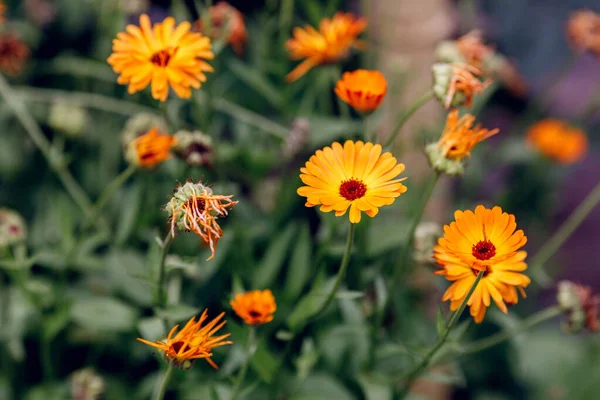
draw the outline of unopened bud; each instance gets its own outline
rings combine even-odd
[[[104,392],[105,388],[105,384],[103,378],[97,374],[92,368],[86,368],[85,369],[79,370],[73,373],[71,377],[71,395],[73,400],[99,400]]]
[[[0,248],[17,244],[25,240],[27,232],[25,222],[21,215],[16,212],[6,208],[0,208]]]
[[[189,165],[194,166],[201,166],[212,167],[213,161],[214,149],[211,138],[200,131],[179,131],[174,135],[178,143],[172,148],[177,156]]]
[[[80,135],[88,124],[88,115],[85,109],[73,104],[61,101],[53,102],[49,112],[48,123],[52,128],[63,133],[68,136],[75,137]]]

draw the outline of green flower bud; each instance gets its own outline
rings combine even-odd
[[[0,208],[0,248],[1,248],[17,244],[25,240],[27,235],[25,220],[16,212],[6,208]]]

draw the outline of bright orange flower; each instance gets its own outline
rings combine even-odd
[[[319,31],[308,25],[303,28],[297,27],[293,29],[293,37],[287,41],[286,46],[293,60],[306,59],[286,76],[286,81],[294,82],[315,66],[338,62],[347,56],[351,48],[364,49],[364,43],[356,38],[366,29],[367,23],[364,18],[358,18],[350,13],[337,12],[332,18],[326,18],[321,21]]]
[[[197,359],[205,359],[213,368],[218,369],[218,366],[210,359],[213,355],[212,350],[217,347],[232,344],[232,342],[224,340],[231,335],[212,336],[227,323],[225,320],[219,322],[226,313],[223,312],[209,323],[202,327],[203,322],[208,318],[207,310],[205,310],[196,322],[196,317],[192,317],[182,329],[175,335],[178,325],[173,327],[164,341],[160,341],[156,340],[152,342],[141,338],[137,338],[138,341],[158,349],[164,352],[165,360],[174,366],[186,369],[191,368],[193,361]]]
[[[219,239],[223,236],[223,232],[217,220],[228,215],[228,209],[231,209],[239,202],[230,200],[234,195],[215,195],[210,187],[205,186],[199,182],[188,181],[183,185],[179,185],[170,201],[165,208],[170,217],[172,237],[175,237],[175,227],[182,231],[193,232],[200,236],[202,240],[210,246],[211,251],[211,255],[208,260],[214,257]]]
[[[7,33],[0,35],[0,71],[1,71],[9,75],[16,75],[20,73],[30,53],[29,49],[25,43],[15,35],[11,33]]]
[[[261,325],[269,322],[273,320],[273,315],[276,310],[276,302],[271,290],[268,289],[264,290],[257,290],[249,292],[237,294],[234,299],[229,302],[237,315],[244,320],[245,323],[251,325]]]
[[[437,144],[444,157],[459,160],[466,156],[470,156],[470,152],[476,144],[498,133],[500,129],[495,129],[489,130],[481,127],[479,124],[473,127],[475,117],[470,114],[466,114],[459,119],[458,114],[458,110],[453,110],[448,114],[445,128]]]
[[[363,112],[369,112],[377,109],[383,100],[387,92],[387,81],[381,72],[360,69],[352,72],[345,72],[342,77],[337,83],[335,88],[335,92],[338,97],[351,106],[356,109]]]
[[[570,15],[567,26],[567,36],[573,47],[579,52],[584,52],[589,51],[595,53],[596,55],[600,55],[600,15],[590,10],[580,10]]]
[[[175,20],[171,17],[166,18],[162,23],[157,23],[152,26],[148,16],[144,13],[140,18],[140,27],[133,25],[128,25],[125,32],[120,32],[113,41],[113,52],[107,61],[119,75],[118,83],[129,85],[128,90],[130,94],[140,91],[151,84],[153,98],[165,102],[168,96],[170,86],[180,98],[190,98],[192,87],[198,89],[206,79],[204,72],[212,72],[213,68],[204,60],[211,60],[214,56],[211,50],[210,39],[197,32],[190,32],[191,23],[184,22],[175,27]]]
[[[150,168],[170,158],[171,158],[171,148],[176,144],[176,138],[166,134],[159,133],[157,128],[153,128],[145,134],[136,138],[129,143],[127,153],[127,157],[132,163],[141,167]]]
[[[485,271],[483,276],[468,302],[470,313],[476,323],[481,323],[492,298],[502,312],[507,313],[506,303],[513,304],[518,302],[517,288],[525,298],[524,290],[530,283],[530,279],[521,272],[527,269],[527,265],[524,261],[527,255],[525,251],[519,251],[528,241],[522,230],[515,231],[517,226],[514,215],[503,212],[499,206],[489,210],[480,204],[474,211],[455,211],[455,221],[444,227],[444,237],[439,239],[434,249],[434,258],[441,267],[435,274],[445,276],[447,280],[454,282],[443,295],[442,301],[451,300],[450,309],[454,311],[459,307],[480,271]]]
[[[211,23],[210,37],[215,41],[221,39],[230,44],[237,55],[241,56],[244,50],[244,46],[248,38],[246,27],[244,21],[244,17],[242,13],[225,1],[222,1],[209,8],[209,16]],[[195,24],[196,29],[201,32],[205,32],[202,17]]]
[[[527,136],[528,143],[533,146],[545,156],[562,164],[571,164],[579,161],[587,154],[588,142],[587,137],[583,131],[570,125],[563,121],[552,119],[545,119],[536,123],[529,128]]]
[[[331,147],[327,146],[313,155],[301,170],[300,178],[306,186],[301,187],[296,191],[299,195],[307,198],[305,206],[310,207],[321,205],[320,210],[324,212],[335,211],[335,216],[342,216],[350,209],[349,217],[351,223],[359,223],[361,219],[361,212],[365,212],[370,218],[376,216],[380,207],[391,204],[408,189],[400,182],[407,178],[394,179],[405,170],[404,164],[398,163],[391,153],[387,152],[382,154],[382,146],[378,144],[348,141],[342,146],[339,142],[334,142]]]

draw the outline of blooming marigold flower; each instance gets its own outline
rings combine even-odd
[[[307,186],[300,187],[296,192],[301,196],[307,197],[306,206],[311,207],[321,205],[320,210],[324,212],[335,211],[335,216],[343,216],[350,207],[350,223],[360,223],[362,210],[370,217],[377,215],[380,207],[392,204],[396,198],[408,189],[400,182],[407,178],[393,179],[405,170],[404,164],[399,164],[389,151],[382,154],[382,145],[348,140],[342,146],[339,142],[334,142],[331,147],[327,146],[313,155],[301,170],[300,178]]]
[[[584,52],[589,51],[598,55],[600,55],[600,15],[590,10],[580,10],[571,14],[571,15],[568,21],[567,28],[567,37],[574,48],[579,52]]]
[[[446,108],[457,107],[463,105],[470,107],[472,103],[473,96],[483,91],[491,82],[491,80],[482,81],[482,71],[474,66],[459,63],[447,64],[437,63],[432,67],[434,78],[434,86],[433,91],[438,100],[443,103]]]
[[[442,301],[451,300],[450,309],[454,311],[459,307],[480,271],[484,274],[468,302],[470,313],[477,324],[483,320],[491,298],[503,312],[507,313],[506,303],[513,304],[518,302],[517,288],[525,298],[524,288],[529,285],[530,279],[521,272],[527,269],[527,265],[524,261],[526,257],[526,251],[518,251],[528,241],[522,230],[515,231],[517,226],[514,215],[504,212],[497,206],[491,210],[479,204],[474,211],[455,211],[455,221],[444,227],[444,237],[440,238],[434,249],[434,258],[441,267],[435,274],[445,276],[447,280],[454,282],[443,295]]]
[[[583,131],[570,125],[563,121],[552,119],[545,119],[536,123],[529,128],[527,135],[527,142],[547,157],[562,164],[571,164],[579,161],[587,154],[588,142],[587,137]]]
[[[287,41],[286,46],[293,60],[306,59],[286,76],[286,80],[293,83],[316,65],[326,64],[338,62],[347,56],[351,48],[364,49],[364,43],[356,38],[366,29],[367,21],[363,18],[357,18],[351,13],[338,12],[331,18],[326,18],[321,21],[319,31],[308,25],[303,28],[297,27],[293,29],[293,37]]]
[[[175,27],[175,20],[171,17],[166,18],[162,23],[157,23],[152,26],[148,16],[144,13],[140,18],[140,27],[133,25],[128,25],[125,32],[120,32],[113,41],[113,52],[107,61],[112,66],[114,71],[120,74],[118,83],[129,85],[128,92],[132,94],[141,90],[151,84],[153,98],[165,102],[168,96],[170,86],[180,98],[187,98],[191,96],[191,87],[198,89],[206,79],[204,72],[212,72],[213,68],[204,60],[211,60],[214,56],[211,50],[210,39],[197,32],[190,32],[191,23],[184,22]]]
[[[192,317],[182,329],[176,334],[178,326],[173,327],[164,341],[160,341],[156,340],[152,342],[141,338],[137,338],[138,341],[163,351],[165,360],[175,367],[186,369],[191,368],[195,359],[205,359],[213,368],[218,369],[218,366],[212,361],[211,357],[213,356],[212,349],[222,346],[232,344],[232,342],[224,340],[231,335],[227,334],[214,337],[215,333],[226,324],[225,320],[221,321],[226,312],[223,312],[204,326],[201,326],[208,317],[207,310],[205,310],[196,322],[196,317]]]
[[[156,128],[153,128],[145,134],[136,138],[130,142],[127,148],[127,153],[126,157],[131,163],[141,167],[150,168],[170,158],[171,156],[170,150],[176,142],[176,138],[166,134],[159,133]]]
[[[363,112],[369,112],[377,109],[383,100],[387,92],[387,81],[381,72],[360,69],[353,72],[346,72],[337,83],[335,88],[335,92],[338,97],[351,106],[356,109]]]
[[[244,17],[241,12],[226,2],[222,1],[209,8],[208,12],[211,24],[210,29],[210,37],[214,40],[222,40],[231,45],[233,49],[238,56],[242,55],[244,50],[244,46],[248,38],[246,27],[244,21]],[[203,33],[206,30],[202,18],[195,22],[195,29]]]
[[[25,43],[15,35],[11,33],[7,33],[0,35],[0,71],[1,71],[9,75],[16,75],[20,73],[30,53],[29,49]]]
[[[251,325],[261,325],[269,322],[273,320],[273,315],[276,310],[276,302],[271,290],[268,289],[264,290],[257,290],[249,292],[237,294],[234,299],[229,302],[237,315],[244,320],[245,323]]]
[[[215,195],[210,187],[205,186],[199,182],[188,181],[183,185],[179,184],[175,190],[172,198],[165,208],[170,217],[172,236],[175,236],[175,228],[182,231],[193,232],[200,236],[205,243],[209,244],[211,251],[211,255],[208,260],[212,259],[215,254],[218,241],[224,233],[217,222],[217,218],[228,216],[228,210],[234,207],[239,202],[230,200],[234,195]]]

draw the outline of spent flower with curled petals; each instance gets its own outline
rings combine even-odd
[[[361,69],[351,72],[345,72],[340,80],[338,80],[335,89],[336,95],[342,100],[357,110],[363,112],[371,112],[378,108],[387,93],[387,81],[381,72]]]
[[[580,333],[584,328],[592,332],[598,332],[600,328],[599,311],[600,313],[600,295],[593,292],[592,287],[576,284],[569,281],[560,281],[557,286],[557,301],[559,305],[565,312],[567,318],[563,325],[563,329],[569,333]]]
[[[492,299],[503,312],[507,313],[506,303],[515,305],[518,301],[517,288],[523,297],[525,297],[524,289],[530,284],[530,278],[521,273],[528,268],[525,260],[527,253],[519,250],[527,243],[527,238],[522,230],[516,230],[517,226],[514,215],[504,212],[497,206],[490,210],[479,204],[474,211],[455,211],[455,221],[444,227],[444,237],[440,238],[434,249],[434,258],[441,268],[434,274],[444,276],[453,283],[444,293],[442,300],[451,302],[450,307],[452,311],[457,310],[469,291],[479,273],[483,271],[483,276],[468,302],[470,313],[476,323],[480,323],[483,319]]]
[[[17,36],[11,33],[5,33],[0,35],[0,72],[13,76],[18,75],[22,70],[30,54],[30,51],[27,45]]]
[[[369,217],[374,217],[382,206],[391,205],[397,197],[408,190],[401,182],[407,178],[394,179],[405,170],[404,164],[398,163],[395,157],[389,152],[382,153],[382,146],[378,144],[348,141],[342,146],[339,142],[334,142],[331,147],[327,146],[313,155],[301,170],[300,178],[306,186],[301,187],[296,191],[299,195],[307,198],[305,206],[310,207],[320,205],[320,210],[324,212],[335,211],[335,216],[342,216],[350,209],[349,218],[351,223],[359,223],[361,219],[361,213],[365,212]]]
[[[277,309],[275,299],[270,289],[265,290],[256,290],[244,293],[238,293],[233,300],[230,301],[230,304],[237,315],[244,320],[245,323],[251,325],[261,325],[273,321],[273,315]]]
[[[200,131],[189,131],[183,130],[178,132],[174,135],[177,140],[177,142],[174,147],[175,154],[189,165],[194,166],[199,166],[212,167],[213,163],[213,157],[214,149],[211,137]]]
[[[164,352],[163,356],[167,362],[175,367],[183,369],[190,369],[196,359],[205,359],[213,368],[218,369],[217,364],[213,362],[211,358],[213,355],[212,350],[217,347],[232,344],[232,341],[224,340],[230,336],[230,334],[226,334],[218,336],[214,336],[216,332],[222,328],[227,322],[222,319],[226,312],[223,312],[204,326],[201,325],[208,319],[208,311],[206,309],[196,322],[196,317],[192,317],[182,329],[175,334],[179,325],[174,326],[169,333],[166,339],[162,341],[156,340],[152,342],[141,338],[137,338],[138,341],[158,349]]]
[[[202,17],[194,23],[195,29],[209,36],[215,41],[222,40],[226,43],[230,44],[233,49],[238,56],[243,55],[245,42],[247,42],[248,36],[244,20],[244,15],[237,9],[225,1],[221,1],[208,9],[208,17],[210,20],[210,34],[204,26],[204,22]]]
[[[331,18],[326,18],[321,21],[318,30],[308,25],[303,28],[297,27],[293,29],[293,37],[286,42],[286,46],[293,60],[305,60],[286,76],[287,82],[294,82],[315,66],[334,63],[346,58],[352,48],[363,49],[366,45],[357,38],[367,28],[367,21],[363,18],[358,18],[351,13],[338,12]]]
[[[580,10],[571,14],[567,24],[566,33],[570,43],[575,50],[582,53],[588,51],[600,56],[600,14],[594,12],[590,10]]]
[[[153,128],[145,134],[136,138],[130,142],[127,148],[126,155],[127,160],[132,164],[145,168],[151,168],[164,161],[171,158],[171,150],[176,142],[176,138],[172,136],[158,132],[157,128]]]
[[[187,181],[184,185],[179,184],[174,193],[171,199],[165,208],[170,218],[172,236],[174,237],[176,229],[180,231],[193,232],[201,237],[204,242],[209,245],[211,251],[211,255],[208,260],[214,257],[219,239],[223,236],[223,232],[217,220],[228,215],[228,210],[233,208],[238,202],[231,199],[234,195],[216,195],[210,187],[204,185],[200,182]]]
[[[128,25],[125,32],[118,33],[117,38],[113,40],[113,52],[107,61],[112,67],[115,72],[119,74],[118,83],[128,85],[128,92],[132,94],[144,89],[151,84],[153,98],[163,102],[167,99],[170,86],[180,98],[191,98],[191,88],[199,89],[206,78],[205,72],[212,72],[213,68],[205,61],[213,59],[214,55],[211,49],[210,39],[197,32],[190,32],[191,25],[188,21],[175,26],[175,20],[171,17],[167,17],[163,22],[152,25],[147,14],[141,14],[140,19],[140,26]]]
[[[445,63],[436,63],[432,68],[434,79],[433,91],[435,96],[447,109],[451,107],[465,106],[470,107],[472,103],[474,95],[482,92],[491,82],[491,80],[482,80],[482,70],[468,64],[458,63],[449,64]]]
[[[545,156],[561,164],[571,164],[582,160],[586,154],[588,149],[588,141],[585,132],[563,121],[554,119],[545,119],[536,123],[529,128],[527,134],[527,142]]]

